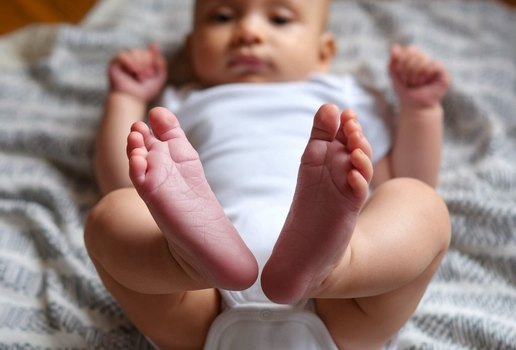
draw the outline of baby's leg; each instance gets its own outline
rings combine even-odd
[[[358,215],[368,195],[368,187],[372,176],[371,151],[370,145],[363,135],[359,123],[351,111],[345,111],[340,116],[336,106],[324,105],[316,114],[310,139],[301,160],[296,190],[291,208],[282,231],[262,274],[262,287],[267,296],[272,300],[279,303],[291,303],[314,294],[326,278],[341,261],[353,233]]]
[[[117,301],[129,318],[141,332],[150,338],[162,349],[202,348],[208,329],[219,312],[219,294],[213,289],[200,289],[208,287],[207,283],[201,283],[191,278],[173,258],[170,253],[168,243],[157,226],[144,203],[133,188],[126,188],[109,193],[93,208],[86,223],[85,232],[85,243],[91,258],[105,286]]]
[[[138,193],[145,203],[154,219],[168,241],[171,253],[180,266],[197,280],[206,281],[211,286],[224,289],[234,290],[245,289],[253,284],[258,274],[257,262],[222,209],[207,181],[197,153],[188,141],[175,116],[164,108],[154,108],[149,114],[152,131],[142,122],[134,124],[128,139],[128,154],[130,166],[130,177]]]
[[[257,265],[255,259],[243,243],[216,200],[207,183],[198,156],[189,143],[174,116],[164,109],[155,109],[149,114],[153,135],[143,123],[135,124],[127,140],[130,175],[136,188],[126,188],[109,192],[91,211],[85,227],[85,240],[88,251],[105,285],[137,327],[162,348],[178,349],[187,348],[202,348],[209,327],[219,311],[219,295],[212,287],[231,289],[243,289],[254,283],[257,276]]]
[[[372,176],[369,143],[362,137],[360,126],[351,113],[344,112],[340,117],[334,107],[325,106],[316,114],[313,131],[302,159],[295,196],[285,225],[262,275],[262,288],[272,300],[279,302],[292,302],[304,297],[314,297],[320,314],[340,348],[378,349],[403,325],[413,312],[446,251],[450,237],[450,223],[446,206],[434,190],[417,180],[407,179],[392,180],[379,187],[363,207],[368,191],[368,183]]]
[[[449,243],[451,230],[448,211],[445,204],[435,191],[423,183],[416,180],[406,178],[390,180],[378,188],[364,207],[358,219],[355,231],[349,245],[351,259],[342,261],[326,280],[318,293],[316,302],[319,315],[324,321],[337,344],[346,349],[361,349],[378,348],[397,332],[413,313],[446,252]]]

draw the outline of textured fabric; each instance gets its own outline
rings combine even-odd
[[[85,215],[99,197],[93,178],[92,149],[106,91],[105,65],[118,49],[146,45],[150,39],[156,39],[167,53],[173,52],[188,29],[191,2],[186,0],[107,0],[101,2],[81,26],[44,26],[34,27],[0,38],[0,349],[146,349],[151,347],[125,317],[101,284],[85,251],[82,236]],[[415,314],[399,334],[398,349],[512,349],[516,343],[516,96],[516,12],[495,1],[450,0],[446,1],[369,1],[359,2],[334,0],[332,4],[331,26],[338,39],[339,53],[333,68],[336,73],[350,72],[395,106],[385,67],[390,42],[414,43],[445,62],[451,73],[452,85],[444,104],[446,115],[442,170],[438,190],[447,202],[452,216],[453,236],[450,250]]]

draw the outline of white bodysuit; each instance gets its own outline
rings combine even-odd
[[[390,145],[390,135],[384,120],[386,109],[350,77],[337,77],[329,75],[316,75],[307,81],[297,82],[223,85],[202,90],[180,90],[166,89],[163,104],[176,114],[190,141],[199,154],[209,183],[228,216],[257,260],[261,271],[270,254],[285,221],[294,193],[301,156],[308,141],[315,113],[323,103],[334,103],[341,109],[350,108],[357,114],[365,133],[373,148],[373,161],[377,161],[388,152]],[[211,327],[205,346],[206,350],[276,349],[317,350],[331,350],[337,348],[324,325],[317,315],[311,302],[304,301],[296,305],[278,305],[268,300],[263,293],[258,280],[250,289],[238,292],[221,290],[223,310]]]

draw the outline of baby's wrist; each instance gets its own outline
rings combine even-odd
[[[109,93],[109,95],[114,96],[112,97],[119,98],[129,100],[138,103],[146,104],[150,101],[148,101],[143,97],[138,95],[122,89],[110,88]]]
[[[126,103],[128,103],[140,105],[147,105],[148,103],[146,100],[140,97],[125,91],[117,90],[110,90],[109,95],[109,99],[112,100],[122,101]]]
[[[433,104],[427,105],[403,104],[400,105],[400,113],[406,115],[416,115],[420,116],[433,115],[441,115],[444,113],[441,103],[437,103]]]

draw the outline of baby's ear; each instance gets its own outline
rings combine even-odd
[[[325,70],[329,69],[332,61],[336,55],[337,50],[336,45],[336,41],[334,35],[330,32],[325,32],[320,36],[319,53],[319,64],[321,70]]]

